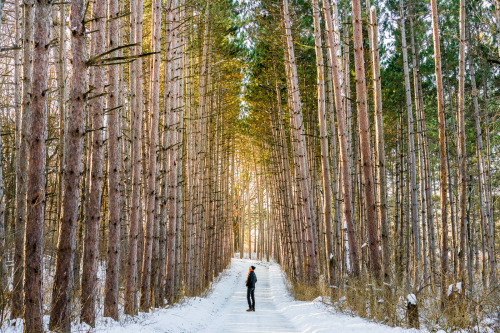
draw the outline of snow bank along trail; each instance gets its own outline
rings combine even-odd
[[[393,328],[369,322],[363,319],[336,313],[320,302],[307,302],[295,301],[289,294],[286,288],[282,271],[277,264],[244,259],[233,259],[231,265],[223,274],[219,281],[213,285],[213,289],[206,298],[192,298],[171,308],[157,310],[148,314],[141,313],[138,317],[117,323],[109,321],[100,322],[96,331],[101,332],[131,332],[135,333],[144,332],[205,332],[209,333],[240,332],[365,332],[373,333],[388,332],[394,333],[408,331],[400,328]],[[256,312],[246,312],[247,307],[245,280],[249,265],[256,265],[257,282],[255,295],[256,299]]]

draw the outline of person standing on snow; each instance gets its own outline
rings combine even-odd
[[[256,267],[254,266],[250,266],[246,281],[247,291],[247,299],[249,307],[250,308],[246,310],[247,312],[251,311],[255,312],[255,295],[254,297],[255,286],[257,279],[256,275],[254,271]]]

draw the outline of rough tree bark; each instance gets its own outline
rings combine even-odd
[[[81,320],[91,326],[95,326],[97,294],[97,277],[99,250],[99,230],[101,218],[101,207],[103,176],[104,156],[104,97],[104,66],[93,66],[90,75],[91,80],[90,85],[92,98],[89,104],[89,108],[92,126],[92,132],[90,138],[91,145],[90,178],[85,224],[81,302],[82,300]],[[105,52],[106,0],[98,0],[92,4],[91,47],[91,57],[98,56]]]
[[[378,280],[380,277],[380,260],[378,236],[378,224],[377,220],[373,173],[372,166],[372,156],[369,131],[369,122],[367,110],[366,90],[364,58],[362,28],[360,0],[352,0],[352,14],[354,46],[355,69],[356,77],[356,86],[358,114],[359,139],[361,154],[362,173],[364,185],[363,189],[364,193],[367,229],[368,233],[368,243],[370,255],[370,268],[374,278]]]
[[[70,96],[68,132],[65,144],[69,153],[65,155],[65,168],[63,206],[59,237],[54,280],[52,295],[51,313],[49,329],[56,331],[71,332],[71,298],[73,290],[73,277],[76,246],[76,236],[78,220],[78,211],[80,196],[80,183],[83,170],[83,163],[84,153],[83,148],[85,129],[85,115],[87,71],[86,64],[86,46],[84,18],[85,4],[84,0],[73,0],[71,4],[70,24],[72,28],[71,41],[71,48],[73,72],[71,85]]]
[[[181,292],[180,288],[183,271],[181,267],[185,254],[183,242],[183,234],[184,226],[183,222],[184,210],[183,211],[184,203],[184,171],[184,153],[184,109],[185,105],[184,100],[184,84],[185,62],[185,56],[187,47],[185,41],[185,28],[183,22],[185,22],[185,0],[176,1],[178,10],[176,24],[177,47],[179,54],[177,58],[177,93],[176,97],[177,101],[176,115],[177,119],[177,125],[176,129],[177,135],[177,170],[176,189],[177,193],[176,197],[177,213],[176,238],[176,264],[174,284],[175,286],[174,291],[177,297],[181,297]]]
[[[29,164],[27,194],[27,213],[25,243],[24,301],[24,332],[43,332],[42,276],[43,270],[43,242],[45,199],[46,146],[47,132],[47,97],[48,81],[50,32],[52,0],[38,0],[35,5],[33,60],[38,65],[33,67],[32,103],[32,111],[30,117],[28,160]]]
[[[59,13],[57,13],[55,9],[52,12],[54,24],[54,33],[56,30],[56,22],[58,21],[59,36],[58,37],[57,60],[57,79],[58,99],[57,98],[59,115],[59,150],[58,173],[57,180],[58,184],[57,189],[57,202],[62,203],[64,176],[64,160],[66,152],[65,139],[67,131],[66,98],[66,86],[65,82],[66,76],[66,57],[65,42],[66,22],[65,3],[59,3]],[[56,215],[59,225],[61,221],[62,208],[62,204],[57,204]],[[57,14],[59,14],[59,19],[57,18]]]
[[[19,156],[16,160],[16,205],[15,244],[14,269],[11,311],[11,319],[20,318],[23,314],[23,285],[24,263],[24,244],[25,236],[27,183],[28,153],[28,142],[29,136],[32,105],[31,97],[32,95],[32,69],[33,55],[32,46],[33,40],[34,0],[25,0],[23,6],[23,59],[21,125],[19,134],[20,138]]]
[[[106,272],[104,307],[104,316],[118,320],[119,285],[120,269],[121,214],[121,196],[120,192],[121,170],[121,144],[120,121],[121,106],[119,104],[119,65],[111,65],[108,70],[108,89],[107,93],[108,125],[109,140],[108,153],[109,219],[108,224],[109,228],[108,233],[108,254]],[[119,46],[119,11],[118,0],[108,0],[108,49],[111,50]],[[118,50],[110,54],[111,58],[119,55]]]
[[[177,45],[176,34],[176,9],[175,3],[173,0],[169,14],[168,23],[170,26],[170,45],[168,61],[169,61],[168,67],[170,72],[169,76],[167,109],[168,139],[169,147],[167,151],[168,157],[168,181],[167,196],[168,218],[167,247],[166,297],[170,300],[174,299],[175,277],[176,238],[177,208],[176,192],[177,172],[177,132],[176,128],[177,124],[176,111],[176,107],[177,101],[175,97],[177,92],[176,87],[177,82],[175,76],[177,51],[175,50]]]
[[[132,149],[132,193],[129,232],[129,258],[127,268],[127,279],[125,295],[125,314],[134,315],[137,310],[137,301],[136,297],[137,285],[138,227],[140,229],[141,205],[140,201],[141,187],[142,161],[141,145],[142,131],[142,61],[139,57],[130,66],[130,78],[132,90],[131,102],[132,120]],[[131,15],[131,43],[135,43],[139,44],[135,48],[135,55],[142,53],[142,22],[143,4],[142,0],[130,0],[130,11],[136,15]]]
[[[165,8],[165,46],[164,55],[165,59],[164,70],[164,96],[163,94],[164,105],[162,117],[163,127],[161,157],[161,171],[162,175],[161,192],[160,196],[161,200],[160,217],[160,259],[159,266],[160,271],[158,276],[160,283],[159,293],[160,295],[160,302],[163,302],[166,294],[166,283],[165,279],[166,273],[167,233],[168,211],[168,150],[170,135],[168,126],[169,116],[169,97],[170,91],[169,87],[170,81],[170,63],[171,33],[170,14],[172,1],[168,1]],[[190,231],[188,237],[192,237]]]

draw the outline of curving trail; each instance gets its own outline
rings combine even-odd
[[[97,331],[118,333],[129,332],[133,333],[146,332],[194,332],[219,333],[232,332],[237,333],[280,332],[357,332],[382,333],[410,332],[400,328],[393,328],[369,322],[361,318],[348,316],[334,312],[329,308],[320,302],[307,302],[295,301],[288,293],[280,267],[276,263],[259,262],[254,260],[233,258],[231,265],[214,285],[206,297],[202,298],[198,297],[189,299],[182,303],[170,308],[158,310],[148,314],[142,313],[137,317],[125,319],[118,323],[110,321],[103,321],[98,324]],[[255,265],[258,279],[256,287],[256,312],[246,312],[247,307],[245,280],[249,265]]]

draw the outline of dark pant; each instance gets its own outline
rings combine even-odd
[[[249,307],[250,308],[254,309],[255,307],[255,298],[254,294],[255,288],[247,288],[247,299]]]

